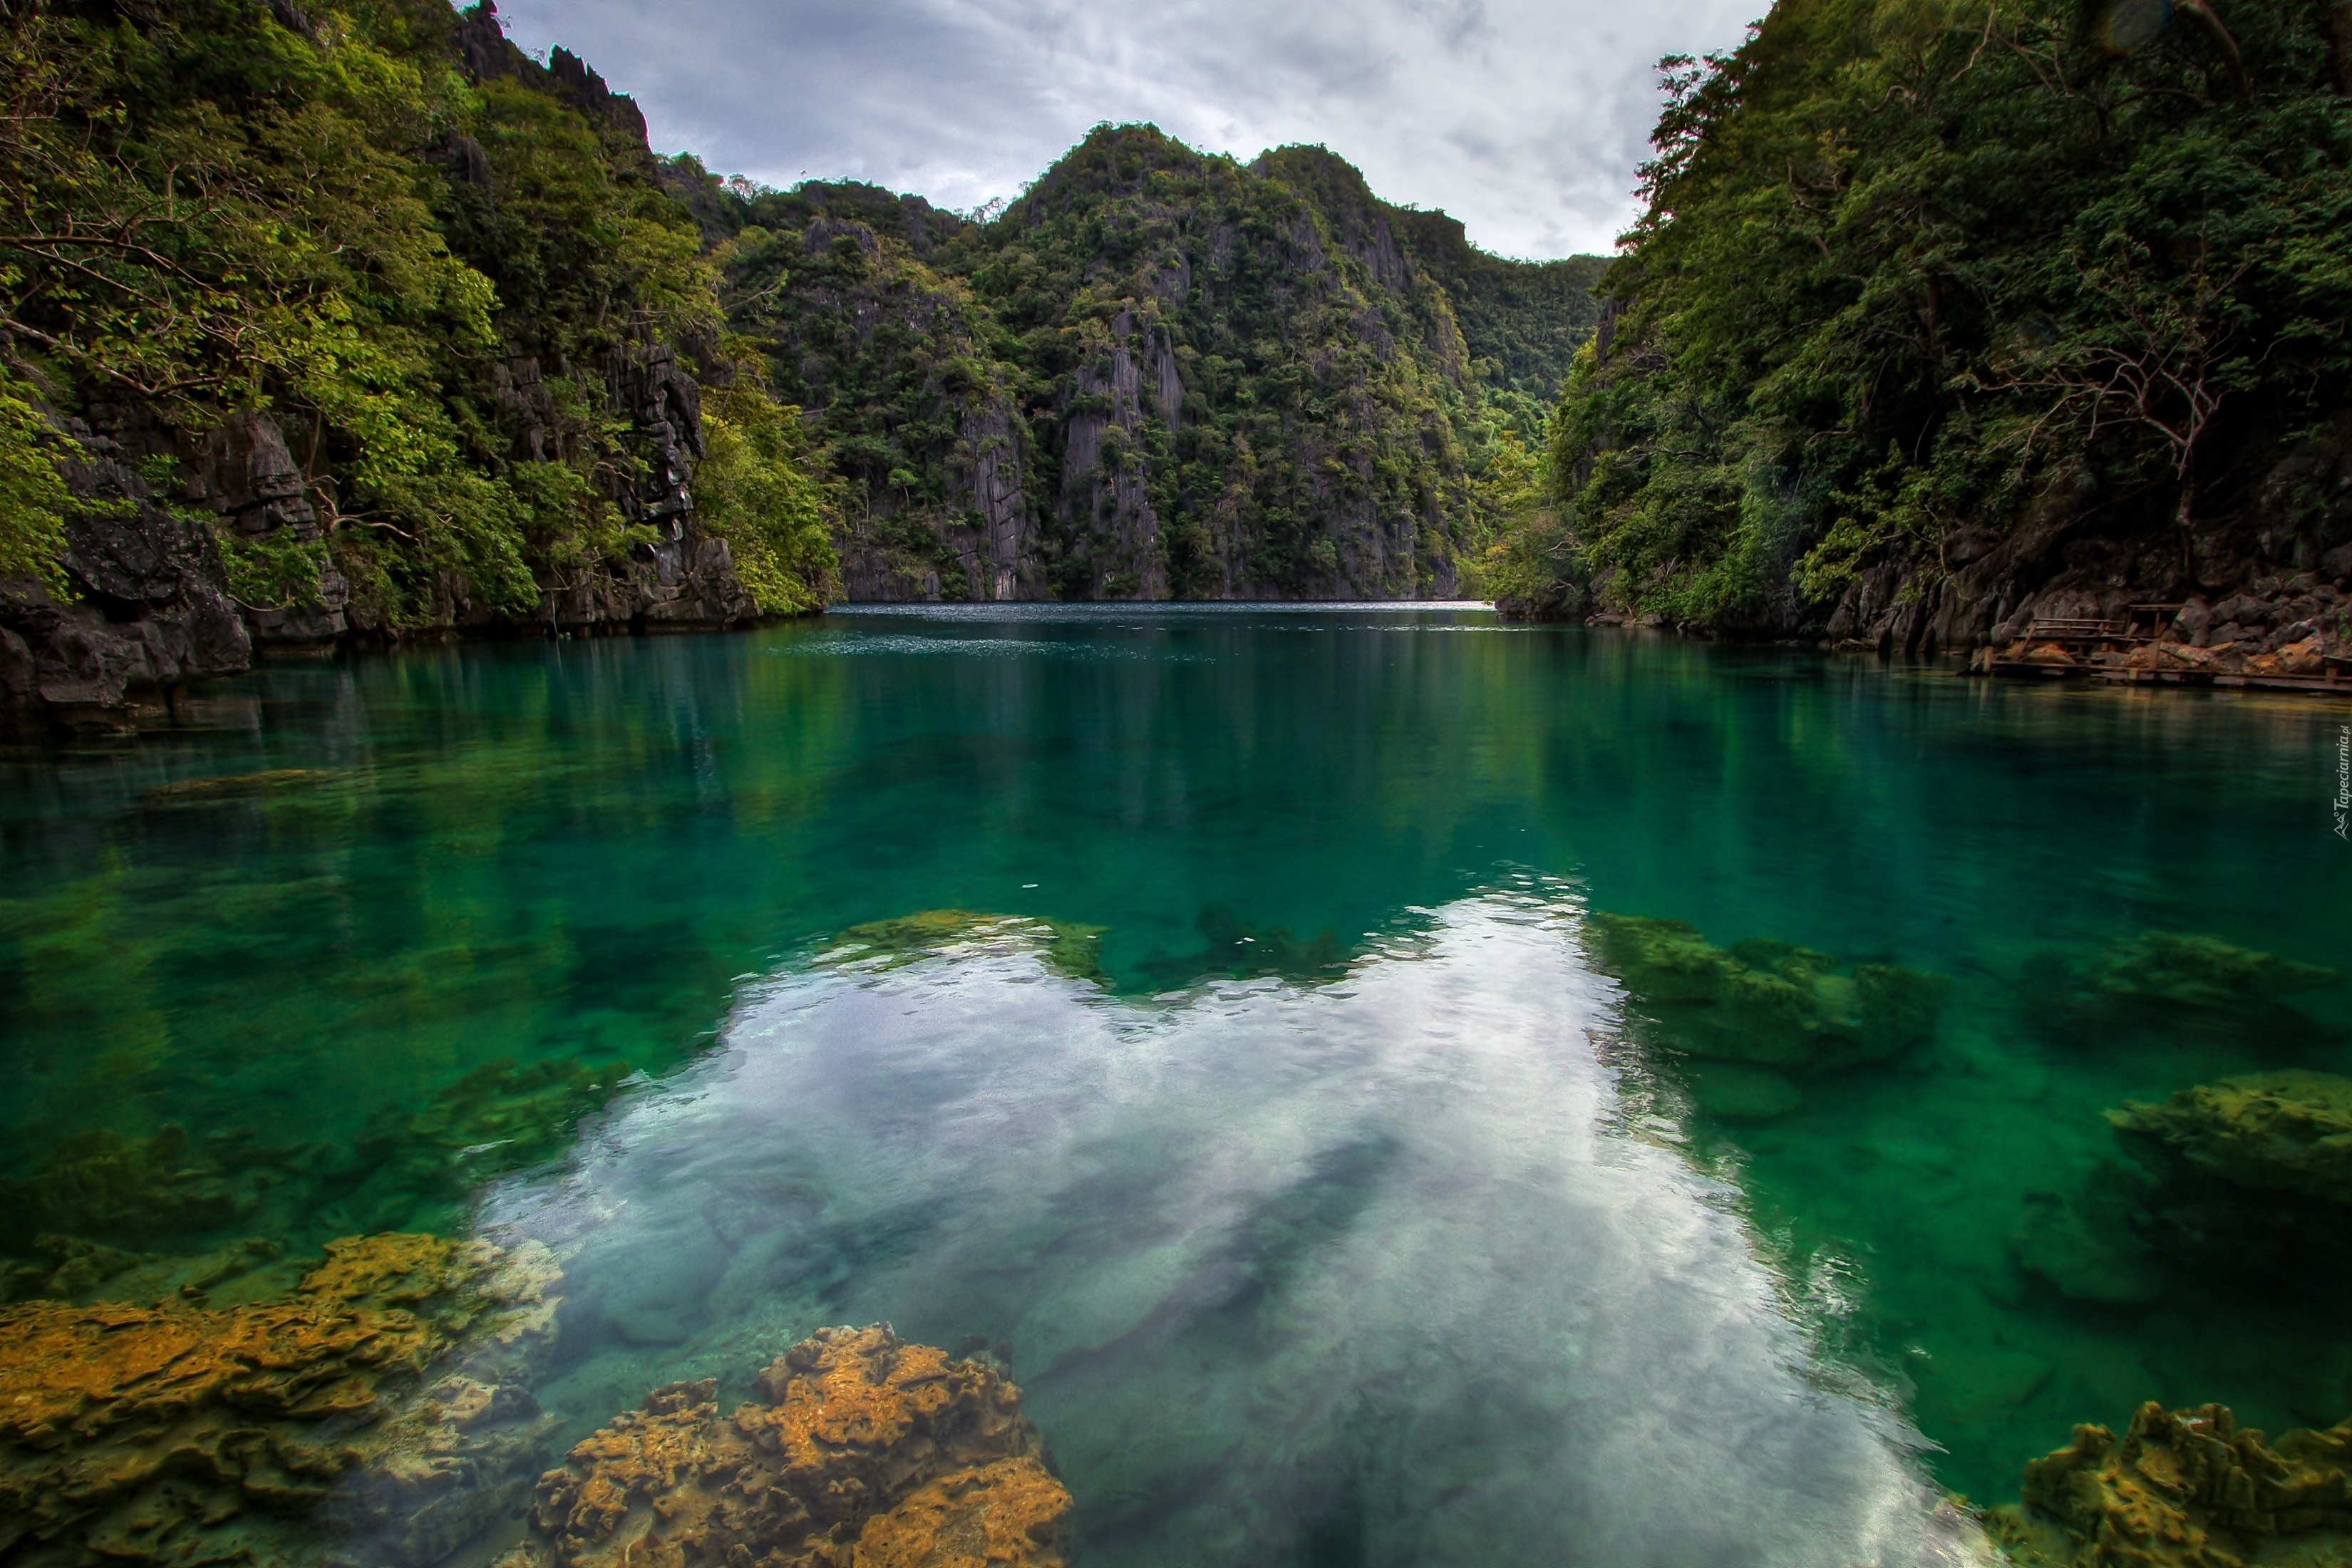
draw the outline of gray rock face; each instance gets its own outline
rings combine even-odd
[[[210,505],[238,534],[253,540],[317,544],[325,531],[308,495],[304,478],[274,419],[258,412],[231,415],[212,433],[205,445],[189,499]],[[333,641],[347,630],[348,585],[330,557],[322,560],[316,581],[289,605],[243,606],[255,641],[265,644],[322,644]]]
[[[169,709],[190,679],[248,669],[257,646],[329,647],[387,628],[354,622],[350,586],[335,564],[329,526],[313,500],[319,470],[297,458],[279,425],[262,412],[235,413],[199,437],[171,429],[149,407],[93,402],[87,419],[58,422],[83,450],[65,474],[80,505],[67,520],[66,572],[73,592],[63,600],[33,583],[0,583],[0,731],[35,734],[60,727],[121,729]],[[638,471],[609,478],[610,496],[625,521],[652,529],[656,538],[626,562],[597,564],[575,578],[543,578],[538,606],[520,626],[488,607],[462,574],[443,570],[430,584],[431,625],[444,633],[587,632],[732,626],[759,618],[723,541],[700,537],[692,524],[691,475],[705,451],[698,383],[689,365],[711,345],[678,345],[639,333],[622,342],[601,367],[552,366],[562,377],[602,376],[610,409],[628,421]],[[492,5],[463,12],[452,36],[458,55],[475,79],[517,78],[562,97],[603,131],[615,156],[656,168],[637,107],[576,57],[558,47],[542,67],[506,40]],[[976,572],[1019,558],[1021,475],[1010,422],[1002,416],[970,427]],[[490,373],[513,461],[553,460],[558,414],[539,358],[520,343]],[[320,545],[317,576],[281,604],[241,605],[230,596],[221,545]],[[492,195],[493,168],[481,144],[452,132],[425,153],[456,183]],[[168,458],[176,476],[172,496],[154,493],[140,465]],[[307,36],[310,26],[292,0],[269,0],[280,25]],[[907,211],[910,236],[929,212]]]
[[[230,416],[193,453],[142,409],[101,407],[108,426],[65,421],[84,456],[63,469],[73,493],[85,503],[67,517],[65,564],[73,596],[62,601],[33,582],[0,583],[0,731],[33,735],[58,729],[122,730],[168,711],[190,680],[249,669],[257,646],[331,646],[352,636],[348,586],[329,552],[298,602],[275,607],[240,605],[230,597],[215,530],[236,539],[313,544],[328,537],[302,473],[278,424],[259,412]],[[724,541],[699,537],[689,521],[691,472],[703,449],[698,386],[670,344],[632,343],[615,356],[607,378],[615,406],[630,415],[647,461],[616,500],[627,520],[655,528],[657,540],[617,569],[598,569],[579,582],[544,581],[533,626],[550,633],[726,626],[759,618]],[[501,401],[517,412],[517,457],[542,458],[543,427],[529,416],[550,406],[535,360],[522,355],[506,363]],[[451,633],[497,633],[520,629],[480,604],[462,574],[442,572],[433,584],[433,623]],[[176,496],[159,497],[136,466],[142,458],[177,457],[184,478]],[[1007,519],[1002,479],[992,477],[982,511]]]
[[[1920,658],[2005,645],[2025,637],[2036,621],[2074,618],[2126,622],[2138,605],[2142,620],[2162,623],[2164,640],[2200,648],[2237,646],[2250,657],[2321,643],[2298,658],[2315,668],[2279,673],[2316,674],[2318,660],[2352,649],[2352,417],[2332,431],[2284,454],[2232,509],[2216,515],[2186,542],[2168,524],[2152,531],[2103,531],[2065,497],[2052,497],[2004,538],[1972,531],[1948,541],[1940,563],[1892,560],[1860,574],[1836,604],[1824,630],[1832,642]],[[1803,628],[1802,607],[1792,603],[1780,624],[1756,629],[1794,637]]]
[[[80,443],[85,458],[64,468],[71,491],[87,504],[68,515],[66,570],[79,598],[62,603],[35,583],[0,583],[0,728],[21,733],[51,728],[118,729],[133,722],[142,712],[167,707],[189,680],[247,668],[253,647],[247,627],[226,592],[218,554],[205,521],[159,501],[134,466],[126,443],[76,421],[68,429]]]
[[[1064,515],[1082,524],[1079,536],[1089,552],[1097,597],[1159,599],[1167,596],[1168,584],[1159,520],[1148,496],[1145,469],[1133,455],[1145,432],[1143,403],[1147,363],[1155,403],[1168,408],[1181,401],[1181,390],[1171,353],[1155,330],[1138,334],[1132,313],[1122,311],[1110,323],[1108,343],[1074,378],[1062,467]]]

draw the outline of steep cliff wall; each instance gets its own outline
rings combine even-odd
[[[0,524],[0,729],[120,726],[170,702],[188,679],[245,668],[257,648],[481,632],[575,632],[741,622],[760,616],[719,521],[696,505],[691,480],[707,452],[702,389],[743,380],[719,353],[719,312],[691,218],[666,193],[636,107],[563,49],[542,67],[509,44],[489,5],[459,15],[435,0],[351,12],[282,0],[155,0],[110,18],[36,4],[5,18],[17,73],[0,152],[0,184],[23,218],[0,256],[0,469],[17,479]]]
[[[778,393],[803,406],[850,489],[843,532],[845,588],[852,598],[1381,598],[1457,594],[1509,507],[1498,447],[1527,444],[1593,314],[1588,286],[1596,263],[1517,264],[1476,253],[1452,219],[1381,204],[1353,168],[1319,148],[1285,148],[1249,165],[1197,153],[1145,126],[1098,129],[998,216],[977,224],[873,186],[818,184],[734,199],[695,167],[673,175],[699,213],[727,274],[730,324],[765,347]]]

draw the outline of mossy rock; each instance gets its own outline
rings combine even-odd
[[[2326,1073],[2283,1072],[2229,1079],[2183,1090],[2158,1103],[2135,1102],[2107,1113],[2125,1148],[2154,1178],[2138,1226],[2166,1257],[2224,1282],[2260,1278],[2265,1289],[2329,1294],[2352,1287],[2352,1081]]]
[[[885,1324],[824,1330],[789,1349],[756,1377],[753,1398],[723,1414],[714,1380],[667,1384],[572,1448],[564,1464],[540,1479],[528,1538],[502,1562],[513,1568],[614,1568],[632,1563],[759,1563],[770,1568],[815,1568],[852,1563],[875,1568],[1060,1568],[1070,1496],[1044,1465],[1042,1443],[1021,1410],[1019,1391],[992,1363],[899,1341]]]
[[[1685,921],[1597,913],[1591,920],[1601,964],[1623,983],[1644,1030],[1659,1043],[1701,1059],[1800,1071],[1883,1060],[1931,1040],[1948,994],[1948,984],[1938,976],[1888,964],[1843,965],[1833,954],[1759,938],[1726,949],[1715,946]]]
[[[893,968],[981,942],[1005,938],[1035,944],[1048,965],[1071,978],[1100,984],[1107,979],[1099,960],[1102,927],[1035,917],[982,913],[957,909],[939,909],[849,927],[834,939],[828,956],[866,968]]]
[[[2149,931],[2116,940],[2095,950],[2044,953],[2028,963],[2021,979],[2021,1011],[2033,1028],[2069,1043],[2150,1028],[2169,1032],[2238,1033],[2294,1022],[2291,999],[2336,986],[2345,980],[2342,972],[2231,944],[2212,936]]]
[[[1990,1531],[2014,1561],[2053,1568],[2243,1568],[2245,1564],[2342,1564],[2352,1547],[2352,1422],[2326,1430],[2292,1430],[2272,1444],[2260,1430],[2237,1427],[2228,1408],[2213,1405],[2174,1413],[2153,1402],[2141,1405],[2120,1441],[2105,1426],[2078,1425],[2069,1445],[2026,1465],[2021,1510],[1995,1510]]]
[[[2106,1116],[2119,1131],[2158,1142],[2198,1170],[2250,1191],[2287,1193],[2352,1206],[2352,1079],[2319,1072],[2286,1071],[2231,1078],[2179,1091],[2160,1103],[2130,1102]]]

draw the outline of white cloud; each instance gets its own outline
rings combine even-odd
[[[1657,103],[1652,68],[1659,55],[1730,47],[1762,0],[1664,0],[1643,6],[1589,0],[1366,0],[1349,5],[1281,0],[509,0],[504,12],[515,40],[534,52],[562,42],[642,104],[657,148],[698,152],[711,167],[783,186],[806,176],[862,178],[962,209],[1017,191],[1098,121],[1150,121],[1193,145],[1248,157],[1271,145],[1319,142],[1360,166],[1386,200],[1454,213],[1477,244],[1504,254],[1539,257],[1606,250],[1633,214],[1629,193]]]

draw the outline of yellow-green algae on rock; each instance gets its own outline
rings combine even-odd
[[[2022,1509],[1996,1510],[1988,1523],[2012,1560],[2039,1568],[2244,1568],[2260,1564],[2312,1568],[2352,1563],[2352,1421],[2325,1431],[2292,1430],[2272,1444],[2260,1430],[2236,1427],[2230,1410],[2218,1405],[2173,1413],[2152,1402],[2141,1405],[2120,1441],[2105,1426],[2078,1425],[2069,1445],[2025,1467]]]
[[[40,1300],[0,1309],[0,1562],[15,1565],[187,1564],[299,1559],[320,1516],[360,1542],[360,1559],[421,1566],[476,1532],[502,1499],[511,1507],[533,1468],[545,1425],[523,1384],[551,1335],[556,1273],[546,1249],[394,1234],[336,1241],[289,1298],[229,1307]]]
[[[2131,1102],[2107,1115],[2116,1128],[2156,1140],[2194,1168],[2242,1188],[2294,1194],[2336,1204],[2352,1204],[2352,1079],[2319,1072],[2288,1071],[2231,1078],[2179,1091],[2160,1103]]]
[[[1695,927],[1679,921],[1598,913],[1590,917],[1601,964],[1623,984],[1650,1036],[1658,1043],[1703,1059],[1794,1073],[1885,1059],[1931,1039],[1945,1003],[1948,984],[1938,976],[1885,963],[1843,964],[1833,955],[1775,941],[1752,939],[1725,950],[1707,942]]]
[[[667,1385],[580,1444],[539,1482],[530,1540],[501,1559],[501,1568],[623,1568],[627,1565],[761,1564],[761,1568],[1059,1568],[1069,1495],[1045,1467],[1035,1430],[1020,1413],[1018,1389],[984,1361],[954,1359],[934,1347],[907,1343],[879,1326],[820,1330],[759,1373],[756,1398],[722,1415],[713,1381]]]
[[[2271,1289],[2332,1290],[2352,1274],[2352,1079],[2306,1070],[2232,1077],[2181,1090],[2159,1101],[2131,1101],[2105,1114],[2132,1159],[2103,1162],[2072,1194],[2028,1194],[2027,1211],[2010,1239],[2018,1262],[2071,1299],[2121,1304],[2153,1301],[2165,1293],[2168,1268],[2232,1278],[2259,1273]]]
[[[835,960],[875,968],[893,968],[955,948],[992,939],[1037,944],[1047,964],[1074,979],[1098,982],[1104,978],[1100,962],[1102,927],[1035,917],[983,913],[956,909],[938,909],[854,926],[840,932],[827,951]]]

